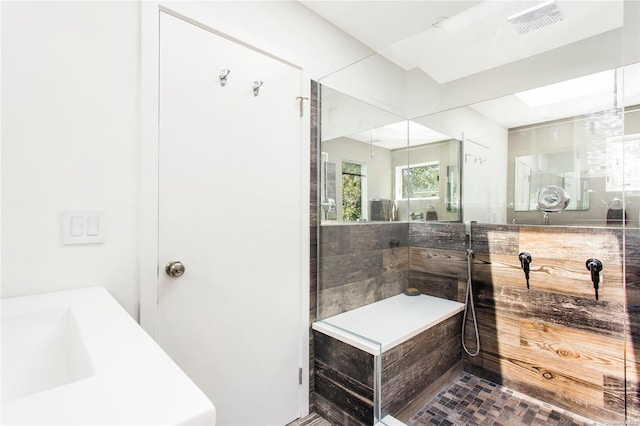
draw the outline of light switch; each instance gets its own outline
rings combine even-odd
[[[106,215],[105,211],[99,210],[70,210],[62,212],[62,245],[86,244],[101,243],[105,242],[106,236]]]
[[[95,237],[99,235],[100,227],[100,216],[98,215],[89,215],[86,220],[87,228],[86,235]]]
[[[70,216],[70,237],[80,237],[84,236],[84,225],[85,221],[83,216]]]

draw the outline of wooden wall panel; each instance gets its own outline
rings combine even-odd
[[[408,268],[408,223],[372,223],[350,225],[346,224],[321,226],[319,230],[318,243],[318,271],[317,276],[319,304],[318,317],[325,318],[398,294],[407,286]],[[391,248],[392,239],[400,245],[395,248]]]
[[[548,259],[563,259],[581,261],[585,262],[588,258],[595,257],[603,261],[605,268],[609,265],[622,265],[623,243],[621,228],[589,228],[577,227],[521,226],[519,230],[519,248],[523,251],[528,251],[538,257]]]
[[[342,417],[347,417],[364,425],[372,424],[373,415],[374,381],[374,356],[336,339],[319,332],[314,331],[315,361],[315,393],[324,399],[327,406],[326,412],[321,407],[317,407],[319,412],[327,418],[334,412],[340,412]]]
[[[314,379],[315,375],[314,368],[314,351],[313,336],[311,325],[317,317],[317,270],[318,248],[317,240],[318,236],[319,215],[318,214],[319,207],[318,202],[319,195],[318,190],[318,166],[319,134],[320,129],[319,122],[318,83],[312,80],[310,90],[310,183],[309,206],[310,266],[310,296],[309,301],[310,305],[309,314],[308,342],[309,354],[309,387],[308,391],[309,399],[309,411],[313,412],[315,408]]]
[[[457,314],[384,353],[382,357],[382,418],[387,414],[395,415],[405,406],[409,404],[434,382],[444,375],[461,361],[461,348],[460,339],[462,314]]]
[[[480,326],[482,352],[478,358],[465,357],[465,370],[599,421],[621,421],[626,410],[630,420],[640,419],[640,229],[601,228],[472,224],[472,232],[474,294]],[[463,223],[409,223],[409,235],[402,238],[400,249],[389,249],[388,241],[407,224],[394,224],[389,232],[373,224],[321,227],[319,276],[323,309],[334,314],[387,297],[409,285],[417,287],[427,294],[463,301],[466,290],[466,243]],[[598,301],[585,262],[592,256],[604,262]],[[522,250],[532,254],[529,291],[517,256]],[[468,322],[466,333],[467,345],[474,341],[473,330]]]
[[[628,413],[638,413],[638,365],[635,361],[636,347],[625,348],[625,338],[640,348],[640,237],[627,235],[626,266],[623,260],[623,234],[620,228],[595,228],[494,225],[473,224],[472,244],[474,252],[472,271],[475,301],[480,333],[481,353],[477,358],[465,357],[464,369],[598,421],[619,421],[624,418],[626,389]],[[434,226],[435,230],[419,229],[418,237],[410,236],[410,278],[420,274],[425,276],[456,275],[459,281],[458,297],[463,297],[466,289],[466,259],[462,240],[464,224],[452,224],[444,228],[436,224],[415,225],[411,229]],[[596,300],[590,273],[584,264],[591,256],[599,259],[605,264],[600,279],[599,300]],[[532,254],[529,290],[518,257],[521,250]],[[446,244],[439,240],[429,241],[428,237],[435,235],[442,239],[446,233],[458,241]],[[466,342],[473,342],[473,331],[468,320],[465,336]]]
[[[410,271],[424,272],[436,275],[454,277],[457,279],[466,278],[467,271],[466,256],[463,252],[439,249],[411,247],[409,253]]]

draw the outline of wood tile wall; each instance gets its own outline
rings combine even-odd
[[[398,294],[406,287],[408,270],[408,223],[391,223],[347,224],[321,226],[319,230],[318,256],[319,306],[319,318],[325,318]],[[397,241],[398,247],[392,248],[391,241]]]
[[[433,383],[460,364],[461,356],[460,334],[462,314],[458,314],[442,322],[383,353],[381,363],[381,385],[376,384],[376,371],[377,357],[317,331],[313,331],[316,348],[315,370],[316,374],[316,408],[319,413],[334,424],[343,425],[370,425],[374,423],[374,396],[377,391],[377,386],[381,386],[381,419],[388,414],[395,415],[404,407],[409,404]]]
[[[640,358],[640,330],[637,326],[640,308],[640,253],[638,229],[608,228],[553,227],[474,225],[472,245],[474,252],[472,274],[482,350],[478,358],[464,357],[465,370],[598,421],[621,421],[625,414],[625,376],[628,397],[626,406],[630,420],[638,417],[638,365],[635,354]],[[466,268],[464,224],[426,224],[412,223],[410,230],[410,282],[428,291],[432,281],[447,279],[450,288],[457,279],[459,301],[464,299]],[[600,259],[604,265],[597,301],[585,261],[593,257]],[[522,250],[532,254],[529,290],[517,256]],[[467,327],[467,342],[473,342],[472,329]],[[623,236],[626,240],[626,266],[623,247]],[[623,287],[623,275],[626,270],[627,285]]]
[[[310,225],[309,233],[310,237],[310,280],[309,343],[309,412],[315,411],[314,380],[314,346],[311,325],[317,316],[317,246],[317,238],[319,222],[318,213],[318,168],[319,132],[320,128],[319,123],[319,108],[318,83],[312,79],[310,89],[310,176],[309,223]]]

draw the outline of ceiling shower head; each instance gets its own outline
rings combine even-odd
[[[522,34],[547,26],[565,19],[562,13],[555,4],[553,0],[549,1],[545,1],[508,17],[507,20]]]

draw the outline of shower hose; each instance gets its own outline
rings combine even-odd
[[[463,349],[469,356],[474,357],[478,355],[480,350],[480,346],[478,328],[474,305],[471,274],[471,269],[473,254],[473,250],[470,248],[467,249],[467,273],[468,278],[466,291],[464,312],[462,324],[462,330],[461,337]],[[473,321],[476,343],[475,352],[470,352],[465,343],[465,336],[466,320],[469,307],[471,307],[472,323]]]

